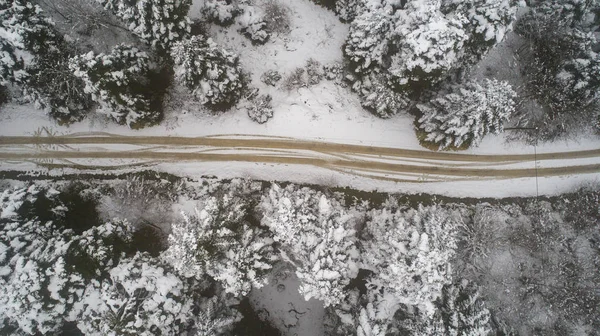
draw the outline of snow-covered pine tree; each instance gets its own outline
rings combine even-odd
[[[260,12],[256,7],[248,6],[244,11],[244,13],[239,17],[237,21],[241,26],[240,32],[245,36],[251,40],[253,44],[263,44],[267,42],[271,34],[267,30],[267,25],[264,17],[264,13]]]
[[[394,207],[387,206],[382,209],[371,211],[366,226],[366,236],[371,237],[362,244],[362,267],[372,270],[375,274],[370,280],[374,285],[395,296],[400,303],[417,306],[423,309],[431,316],[435,310],[434,301],[441,295],[443,286],[451,282],[449,263],[456,251],[456,224],[450,213],[442,208],[434,206],[426,207],[420,206],[416,209],[410,209],[404,212]]]
[[[81,120],[93,104],[91,95],[85,89],[84,81],[80,78],[74,75],[69,66],[69,58],[67,53],[56,50],[52,50],[35,58],[35,62],[26,68],[27,75],[26,79],[23,83],[23,92],[25,97],[37,106],[46,110],[49,116],[61,123],[69,123]]]
[[[133,1],[125,0],[95,0],[99,3],[107,10],[111,11],[126,24],[127,28],[133,33],[148,43],[162,51],[168,51],[171,45],[176,41],[183,39],[189,34],[191,22],[187,16],[192,0],[137,0]]]
[[[132,236],[132,226],[123,221],[115,221],[96,226],[77,235],[73,231],[60,226],[60,218],[69,211],[59,199],[60,192],[54,189],[41,189],[34,184],[26,188],[4,190],[0,198],[0,333],[14,327],[28,334],[42,333],[47,334],[59,332],[64,322],[78,320],[82,307],[81,298],[87,283],[92,279],[103,279],[109,270],[130,250],[129,246]]]
[[[0,225],[0,331],[9,326],[14,326],[28,334],[42,333],[47,334],[59,331],[69,310],[78,297],[84,280],[77,274],[69,274],[66,268],[64,256],[69,246],[71,232],[62,231],[50,222],[31,221],[12,221]]]
[[[84,280],[78,275],[68,272],[64,257],[69,247],[73,232],[69,230],[62,230],[50,221],[43,222],[28,214],[26,208],[36,201],[41,190],[34,185],[27,188],[11,189],[3,191],[0,200],[0,334],[14,328],[29,334],[41,333],[46,334],[59,331],[67,314],[78,297]]]
[[[598,103],[598,90],[600,86],[600,56],[593,48],[597,43],[593,30],[599,17],[594,15],[594,8],[598,9],[600,5],[596,2],[586,1],[546,1],[540,3],[518,21],[516,31],[531,41],[532,45],[530,63],[526,70],[531,83],[530,90],[540,101],[548,106],[550,112],[549,116],[553,123],[568,124],[570,116],[574,119],[589,119],[586,113],[590,111],[595,114],[593,106]]]
[[[267,275],[277,258],[272,246],[273,240],[269,237],[268,232],[259,227],[253,227],[243,221],[246,214],[246,203],[239,196],[225,195],[221,197],[211,197],[205,200],[196,210],[196,214],[192,216],[183,213],[183,221],[172,224],[172,233],[168,236],[169,247],[163,254],[163,258],[185,277],[193,277],[200,279],[207,275],[220,282],[226,292],[239,296],[245,296],[254,288],[261,288],[267,281]]]
[[[132,252],[131,244],[133,239],[134,226],[125,220],[114,219],[101,225],[93,227],[72,238],[72,242],[69,247],[66,257],[67,262],[72,271],[79,273],[82,277],[88,281],[95,279],[106,277],[108,271],[115,266],[128,254]],[[70,316],[70,320],[76,320],[80,307],[75,309]]]
[[[51,21],[42,15],[42,11],[40,7],[24,0],[0,0],[0,34],[5,42],[11,44],[14,48],[29,52],[35,55],[41,55],[52,49],[56,48],[56,41],[60,40],[53,28]]]
[[[439,145],[439,149],[444,149],[450,146],[459,147],[465,144],[477,145],[487,133],[497,134],[503,130],[503,122],[509,119],[515,108],[515,93],[507,82],[485,79],[482,83],[472,82],[465,85],[454,86],[451,93],[439,95],[431,99],[429,103],[416,105],[423,115],[418,121],[420,129],[426,133],[424,141]]]
[[[600,54],[593,50],[593,45],[597,44],[593,34],[587,32],[585,37],[582,36],[581,40],[585,41],[576,57],[566,61],[556,75],[556,84],[565,95],[567,106],[563,106],[566,111],[573,104],[579,107],[586,107],[598,103],[600,88]],[[556,100],[555,106],[561,103]]]
[[[387,336],[387,329],[388,320],[381,320],[378,315],[377,309],[372,302],[368,302],[366,306],[360,310],[357,328],[357,336]]]
[[[192,317],[191,313],[193,301],[187,294],[185,282],[169,271],[167,266],[147,254],[139,253],[131,258],[124,259],[117,265],[109,271],[109,279],[92,279],[86,288],[80,303],[83,307],[81,315],[77,320],[77,326],[84,334],[93,335],[139,335],[143,336],[162,335],[179,335],[184,332],[188,322]]]
[[[149,72],[149,59],[147,55],[136,48],[122,44],[113,48],[110,54],[103,53],[96,55],[92,52],[72,58],[69,65],[75,75],[83,80],[85,84],[85,91],[91,94],[93,100],[99,105],[98,112],[108,115],[121,124],[126,124],[131,127],[138,127],[148,123],[157,122],[161,117],[160,111],[154,111],[151,105],[151,99],[147,84]]]
[[[0,43],[0,83],[7,82],[20,86],[23,90],[24,97],[34,103],[39,107],[47,110],[50,116],[62,122],[69,122],[80,120],[84,113],[90,106],[90,98],[83,90],[83,83],[69,72],[67,59],[69,46],[55,30],[50,20],[44,17],[42,11],[39,6],[20,0],[0,0],[0,36],[4,37]]]
[[[23,58],[16,55],[15,51],[16,51],[12,44],[7,41],[3,39],[4,40],[0,40],[0,85],[4,86],[10,83],[10,84],[24,81],[27,75],[24,71],[24,63]]]
[[[205,39],[199,36],[192,36],[191,38],[178,42],[173,46],[171,54],[175,64],[175,77],[185,85],[202,104],[217,109],[225,109],[235,104],[241,96],[242,82],[242,72],[237,56],[220,47],[210,39]]]
[[[464,280],[459,283],[448,284],[443,287],[442,294],[436,302],[437,312],[432,316],[425,314],[417,309],[409,313],[404,311],[406,319],[399,321],[393,321],[394,329],[401,330],[401,335],[412,336],[430,335],[435,336],[487,336],[492,335],[491,318],[491,314],[480,297],[475,284]]]
[[[492,330],[490,325],[491,315],[489,311],[485,306],[484,302],[480,297],[477,289],[476,284],[464,280],[459,283],[446,285],[443,289],[442,294],[437,303],[440,311],[442,319],[447,335],[468,336],[487,336],[491,334]]]
[[[426,6],[408,12],[410,18],[397,26],[395,30],[398,36],[394,40],[394,48],[398,50],[391,57],[391,64],[389,70],[392,75],[397,86],[404,88],[410,88],[419,89],[438,82],[443,79],[448,72],[459,67],[463,56],[465,42],[469,37],[464,27],[467,22],[466,18],[460,15],[454,16],[443,15],[440,11],[439,6]]]
[[[366,9],[365,0],[335,0],[335,13],[337,14],[341,21],[345,22],[349,22],[353,21],[356,17],[361,15]]]
[[[195,303],[198,308],[198,311],[193,320],[193,325],[192,329],[195,336],[212,336],[227,335],[234,325],[241,320],[241,315],[236,310],[232,309],[222,297],[218,295],[208,298],[202,298]]]
[[[394,91],[388,84],[387,76],[379,73],[371,73],[356,81],[353,85],[353,89],[358,92],[361,99],[361,105],[379,117],[384,118],[390,118],[407,107],[409,103],[409,99],[402,94]]]
[[[376,67],[382,65],[385,57],[389,51],[389,46],[393,24],[390,17],[384,13],[377,11],[366,11],[358,17],[357,16],[350,26],[349,34],[344,47],[344,52],[347,57],[358,74],[364,74]]]
[[[470,57],[477,59],[484,55],[490,49],[499,43],[503,40],[507,32],[511,30],[516,17],[516,13],[519,6],[519,1],[515,0],[479,0],[475,1],[465,1],[461,3],[464,7],[457,10],[463,12],[469,21],[470,38],[467,44],[470,49],[468,52]]]
[[[216,23],[222,26],[227,26],[231,25],[234,21],[234,19],[244,11],[239,5],[238,0],[205,0],[202,8],[201,9],[201,13],[205,20],[207,21]]]
[[[532,5],[532,11],[525,15],[531,15],[535,16],[539,19],[543,17],[551,17],[558,26],[569,27],[573,28],[576,27],[586,32],[594,31],[600,23],[600,15],[599,17],[600,3],[596,0],[548,0],[536,2]]]
[[[306,299],[315,298],[323,301],[325,306],[338,304],[346,295],[345,287],[357,276],[358,270],[357,263],[359,256],[356,244],[355,231],[352,226],[352,215],[346,212],[338,201],[312,189],[306,188],[298,188],[291,184],[283,188],[274,183],[258,206],[263,215],[262,223],[268,227],[273,232],[275,240],[281,244],[282,257],[296,266],[296,274],[301,282],[299,291]]]
[[[350,290],[346,298],[332,309],[337,316],[334,320],[335,325],[334,329],[330,332],[331,335],[342,336],[354,335],[359,336],[373,336],[396,335],[395,333],[388,333],[391,331],[389,327],[395,313],[398,309],[400,304],[393,292],[380,287],[376,284],[370,282],[371,275],[367,280],[366,289],[362,294],[358,289]],[[327,311],[331,313],[331,307]]]

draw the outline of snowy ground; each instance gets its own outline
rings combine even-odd
[[[323,320],[324,312],[323,303],[314,299],[307,301],[299,294],[298,289],[300,284],[294,273],[284,265],[279,265],[279,267],[273,271],[273,280],[266,286],[258,290],[253,290],[250,294],[250,301],[255,310],[259,312],[259,315],[276,327],[281,331],[283,336],[306,336],[323,335]]]

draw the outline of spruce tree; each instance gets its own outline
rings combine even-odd
[[[200,36],[193,36],[190,38],[175,44],[171,52],[175,65],[175,73],[176,79],[183,83],[202,104],[217,110],[227,109],[236,103],[240,99],[242,86],[242,71],[237,56],[219,47],[210,39],[205,39]]]
[[[472,82],[465,85],[454,86],[451,93],[438,95],[425,104],[418,104],[417,107],[423,115],[418,121],[420,129],[426,134],[424,141],[438,145],[440,150],[450,146],[459,148],[465,144],[472,145],[477,145],[487,133],[499,134],[503,129],[503,123],[509,119],[515,108],[515,93],[507,82],[486,79],[482,83]]]
[[[109,54],[103,53],[96,55],[92,52],[72,58],[70,62],[70,68],[76,76],[82,79],[85,84],[85,90],[99,106],[97,111],[111,117],[120,124],[125,124],[131,127],[138,127],[148,123],[157,122],[161,117],[161,112],[155,110],[152,105],[151,92],[147,89],[149,72],[149,57],[137,48],[121,44],[113,48]]]
[[[259,206],[263,214],[262,223],[270,229],[273,233],[275,241],[281,244],[282,258],[296,267],[296,273],[301,283],[299,290],[306,300],[313,298],[323,301],[325,306],[335,305],[342,301],[346,295],[345,288],[358,273],[358,263],[359,256],[356,244],[355,231],[352,227],[352,216],[346,212],[338,201],[323,194],[308,188],[298,188],[292,185],[283,188],[274,184],[262,200]]]
[[[106,9],[111,11],[124,22],[130,31],[148,43],[162,51],[168,51],[173,43],[186,37],[190,31],[190,21],[187,16],[191,4],[191,0],[137,0],[133,1],[125,0],[95,0],[99,3]]]

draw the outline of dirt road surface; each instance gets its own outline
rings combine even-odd
[[[126,136],[98,133],[88,133],[63,136],[38,136],[0,137],[0,161],[63,160],[74,164],[78,160],[86,159],[86,166],[95,160],[124,160],[146,162],[239,162],[304,165],[324,168],[368,177],[386,179],[397,179],[411,175],[415,181],[422,180],[414,177],[426,175],[430,180],[463,179],[507,179],[540,176],[561,176],[600,173],[600,149],[566,152],[499,155],[481,155],[447,152],[439,152],[300,140],[288,138],[238,136],[234,135],[206,137],[170,137]]]

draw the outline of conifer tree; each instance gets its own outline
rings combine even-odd
[[[174,266],[177,271],[186,277],[193,277],[200,279],[207,275],[220,282],[226,291],[237,296],[245,296],[254,288],[260,288],[266,284],[267,280],[266,276],[277,259],[272,246],[273,241],[261,227],[252,227],[242,219],[246,216],[245,202],[238,196],[225,196],[219,198],[211,197],[205,200],[196,210],[194,215],[183,214],[183,221],[173,224],[172,232],[169,236],[169,248],[163,255],[164,259]]]
[[[356,244],[355,231],[352,227],[352,216],[346,212],[338,201],[323,194],[307,188],[297,188],[292,185],[282,188],[275,184],[264,197],[259,206],[263,214],[262,222],[273,232],[275,241],[281,244],[282,257],[296,267],[296,274],[301,282],[299,291],[306,299],[315,298],[323,301],[325,306],[335,305],[343,300],[346,295],[345,287],[359,273],[357,264],[359,256]]]
[[[449,267],[449,262],[456,252],[456,224],[449,212],[436,206],[428,207],[419,206],[418,208],[403,212],[394,207],[385,207],[380,210],[373,210],[366,225],[367,235],[371,238],[363,243],[363,267],[370,269],[375,273],[371,281],[376,286],[394,295],[402,304],[418,306],[432,316],[435,310],[434,301],[441,295],[443,286],[451,282],[451,275]]]
[[[137,0],[133,1],[125,0],[95,0],[99,3],[107,10],[111,11],[126,24],[127,28],[133,33],[148,43],[162,51],[168,51],[173,43],[186,37],[190,31],[190,21],[187,16],[191,4],[191,0]]]
[[[472,82],[462,86],[454,86],[450,94],[441,94],[431,99],[429,103],[416,105],[423,115],[419,120],[419,128],[426,133],[425,141],[439,145],[439,150],[450,146],[459,147],[464,144],[477,145],[487,133],[497,134],[503,130],[503,123],[509,119],[515,108],[514,98],[516,94],[507,82],[486,79],[483,83]]]
[[[149,57],[137,48],[121,44],[113,48],[109,54],[103,53],[96,55],[92,52],[72,58],[70,62],[70,68],[76,76],[82,79],[85,84],[85,91],[91,95],[93,100],[99,105],[98,112],[109,116],[119,123],[134,127],[147,123],[157,122],[161,116],[160,111],[155,111],[151,105],[150,92],[147,88],[149,69]]]
[[[175,44],[171,52],[175,65],[175,74],[177,79],[184,84],[201,103],[216,109],[225,109],[235,104],[240,97],[240,92],[242,88],[242,72],[237,56],[219,47],[210,39],[205,39],[199,36],[194,36],[190,38]]]

